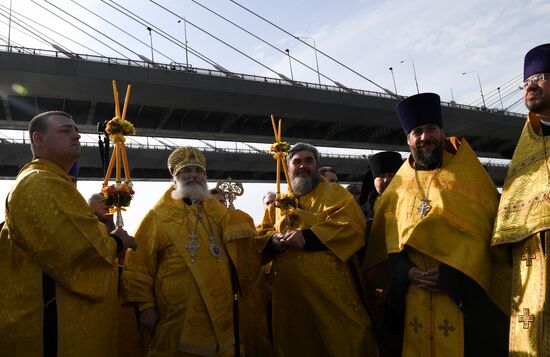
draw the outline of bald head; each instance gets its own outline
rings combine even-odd
[[[99,193],[94,193],[88,200],[88,204],[94,215],[97,216],[100,221],[105,222],[107,219],[107,215],[109,212],[109,210],[105,203],[103,194]]]

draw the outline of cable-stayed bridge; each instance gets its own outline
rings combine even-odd
[[[282,79],[234,73],[222,68],[218,71],[197,68],[173,62],[166,64],[56,51],[12,47],[10,52],[0,52],[0,129],[26,129],[29,120],[37,113],[47,110],[65,110],[73,115],[82,132],[95,133],[97,123],[111,119],[114,106],[110,80],[117,79],[120,89],[130,82],[133,88],[127,115],[143,136],[269,143],[274,141],[269,115],[283,118],[283,137],[290,142],[305,141],[320,146],[363,149],[407,151],[406,139],[394,110],[401,98],[383,93]],[[479,156],[490,158],[510,158],[525,120],[524,115],[452,103],[443,103],[444,128],[447,134],[465,136]],[[273,165],[265,152],[207,151],[210,177],[228,177],[249,180],[274,180]],[[147,178],[167,177],[165,165],[169,151],[162,148],[130,148],[129,158],[135,171],[132,176]],[[1,142],[0,176],[13,177],[22,164],[30,159],[30,152],[24,143]],[[322,164],[336,166],[342,181],[355,181],[361,178],[367,166],[366,157],[327,158]],[[84,176],[101,177],[99,157],[91,147],[84,150],[82,164]],[[497,183],[501,185],[506,168],[498,165],[488,168]]]

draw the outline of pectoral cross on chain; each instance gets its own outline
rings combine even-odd
[[[420,218],[425,218],[427,214],[431,209],[431,205],[430,205],[428,200],[424,198],[420,200],[422,201],[421,202],[417,209],[420,215]]]
[[[197,240],[198,236],[196,232],[192,232],[189,236],[190,242],[185,246],[189,251],[190,252],[191,262],[193,263],[195,262],[196,254],[197,249],[201,247]]]
[[[209,250],[214,257],[216,257],[217,262],[219,262],[219,259],[221,251],[220,247],[217,244],[214,235],[211,234],[209,237],[210,244],[209,245]]]

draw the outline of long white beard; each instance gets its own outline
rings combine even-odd
[[[209,192],[207,187],[207,183],[206,179],[197,183],[195,182],[192,183],[176,178],[176,187],[174,191],[172,191],[171,195],[174,200],[180,200],[184,198],[188,198],[192,200],[202,200],[209,196]]]

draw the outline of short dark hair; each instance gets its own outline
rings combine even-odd
[[[32,137],[34,132],[38,132],[44,135],[47,131],[47,127],[49,119],[53,116],[63,116],[68,118],[73,119],[71,115],[63,111],[48,111],[39,114],[32,118],[29,124],[28,129],[29,137],[31,144],[34,144]]]
[[[361,193],[362,185],[361,183],[352,183],[346,186],[346,190],[352,194],[359,194]]]
[[[315,160],[317,165],[319,165],[320,157],[320,155],[316,147],[308,143],[299,142],[291,146],[291,148],[288,152],[287,158],[287,162],[290,162],[292,158],[297,152],[304,151],[309,151],[313,153]]]
[[[88,201],[88,205],[89,204],[94,201],[103,201],[104,199],[104,195],[101,193],[94,193],[89,197],[87,203]]]
[[[324,175],[327,172],[331,172],[335,174],[337,174],[335,168],[329,166],[325,166],[320,168],[319,169],[319,173],[320,175]]]

